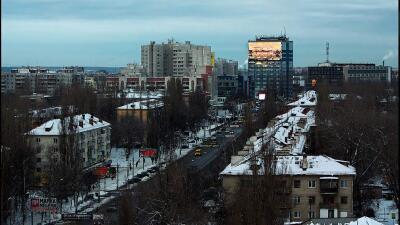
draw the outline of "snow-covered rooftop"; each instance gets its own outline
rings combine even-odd
[[[375,220],[368,217],[364,217],[366,216],[360,218],[355,221],[350,222],[349,225],[383,225],[383,224]]]
[[[328,176],[351,175],[357,175],[354,167],[345,163],[336,160],[327,156],[323,156],[307,156],[307,162],[303,169],[303,156],[276,156],[273,164],[274,170],[276,175],[311,175]],[[251,162],[248,160],[244,162],[239,164],[234,164],[230,163],[221,173],[223,175],[251,175],[252,171],[250,168]],[[261,166],[261,169],[259,170],[259,174],[263,173],[262,165],[263,165],[261,158],[257,157],[257,164]]]
[[[110,123],[93,116],[90,114],[81,114],[73,116],[73,127],[77,133],[82,132],[99,128],[110,126]],[[61,119],[53,119],[33,129],[26,134],[30,135],[51,136],[56,136],[61,134],[62,128],[62,123]],[[68,130],[70,117],[66,117],[64,120]]]
[[[118,109],[133,110],[142,110],[153,109],[163,107],[164,103],[160,101],[155,99],[147,99],[149,100],[144,100],[131,103],[128,104],[120,107],[118,107]]]
[[[159,92],[147,91],[149,92],[142,92],[138,91],[128,90],[128,91],[124,93],[124,97],[130,99],[160,99],[164,96],[163,93]],[[119,98],[121,98],[123,95],[120,93],[118,93],[117,96]]]
[[[347,96],[347,94],[329,94],[329,99],[332,100],[345,100]],[[357,97],[359,97],[358,95]]]
[[[294,102],[288,104],[288,106],[307,106],[309,107],[316,106],[317,102],[317,95],[315,91],[314,90],[310,90],[310,91],[305,92],[303,96],[301,98]]]

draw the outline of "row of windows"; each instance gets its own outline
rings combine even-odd
[[[316,186],[316,180],[309,180],[308,183],[308,188],[315,188]],[[340,180],[340,187],[343,188],[347,188],[348,186],[348,181],[346,180]],[[293,183],[293,187],[296,188],[301,188],[301,181],[299,180],[294,180]]]
[[[293,211],[293,218],[300,218],[301,216],[301,212],[299,211]],[[316,218],[316,214],[315,211],[309,211],[308,213],[308,217],[311,219],[312,218]]]
[[[296,206],[297,205],[301,203],[301,199],[303,199],[299,196],[294,196],[293,198],[293,202]],[[305,202],[311,205],[316,203],[315,196],[308,196],[308,202]],[[346,196],[341,196],[340,199],[340,203],[343,204],[348,204],[348,197]]]

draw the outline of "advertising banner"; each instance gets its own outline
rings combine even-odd
[[[35,212],[57,212],[57,199],[55,198],[32,198],[31,201],[31,210]]]
[[[248,45],[248,55],[249,59],[256,60],[281,60],[282,58],[282,49],[281,42],[261,41],[257,41],[255,42],[249,42]]]
[[[155,149],[151,149],[147,148],[149,149],[140,149],[140,157],[155,157],[157,153],[157,150]]]

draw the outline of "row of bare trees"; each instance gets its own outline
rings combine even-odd
[[[356,168],[357,174],[354,186],[354,201],[356,210],[355,213],[359,215],[366,209],[362,207],[367,205],[369,199],[361,195],[360,188],[372,178],[379,177],[383,178],[394,193],[394,199],[398,207],[400,207],[399,199],[398,166],[398,86],[381,83],[346,83],[342,86],[329,86],[325,84],[320,84],[317,88],[318,96],[316,138],[317,143],[316,148],[317,153],[330,155],[335,158],[349,161]],[[347,94],[346,99],[334,101],[329,99],[329,94]]]
[[[10,96],[1,95],[1,103],[1,172],[1,220],[3,223],[7,216],[12,216],[15,220],[15,212],[19,209],[20,211],[25,204],[27,197],[26,192],[29,186],[34,182],[34,178],[32,175],[34,168],[35,158],[33,157],[34,149],[30,146],[25,137],[24,133],[31,128],[32,121],[28,115],[28,108],[31,102],[27,100],[14,95],[8,95]],[[25,220],[25,215],[23,215],[23,220]]]

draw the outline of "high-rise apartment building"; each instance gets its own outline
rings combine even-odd
[[[141,63],[143,66],[145,75],[149,77],[176,76],[182,76],[201,75],[206,73],[206,67],[211,65],[211,47],[209,46],[194,45],[187,41],[183,43],[176,42],[172,40],[168,40],[168,43],[164,43],[158,44],[153,41],[146,45],[142,45],[141,50]]]
[[[292,96],[293,57],[293,41],[290,41],[288,37],[284,36],[272,37],[266,37],[262,36],[248,42],[248,72],[249,76],[253,77],[254,86],[251,95],[256,96],[260,93],[266,92],[267,94],[273,92],[278,96],[288,98]]]
[[[74,75],[79,73],[70,72],[63,70],[57,71],[50,71],[46,68],[34,67],[29,67],[23,68],[12,69],[10,73],[1,73],[1,92],[4,93],[27,92],[36,93],[53,94],[60,85],[69,86],[73,83]]]

